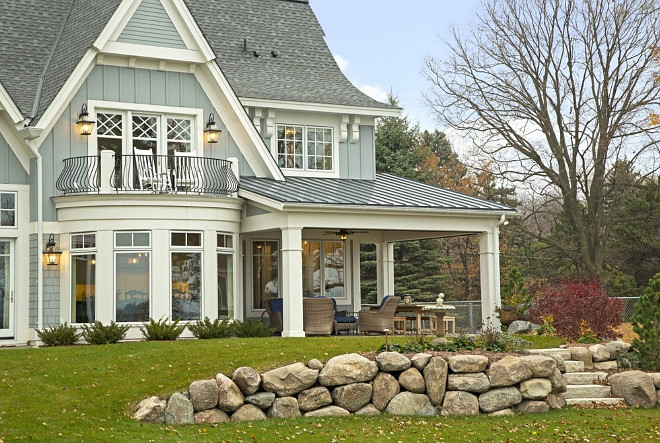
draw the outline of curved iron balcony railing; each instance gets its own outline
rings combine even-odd
[[[221,159],[180,155],[171,156],[159,155],[103,155],[68,158],[64,160],[64,168],[55,186],[66,195],[84,193],[130,193],[199,194],[228,195],[237,191],[239,183],[232,171],[230,161]]]

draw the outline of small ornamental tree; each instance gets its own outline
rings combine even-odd
[[[548,284],[541,287],[535,292],[535,300],[529,316],[533,322],[541,324],[544,317],[551,315],[558,334],[570,340],[577,340],[586,333],[590,334],[600,339],[617,337],[614,328],[622,322],[622,316],[623,304],[621,300],[608,297],[597,279],[574,278],[561,280],[553,284]]]
[[[634,339],[632,345],[635,351],[638,353],[640,366],[645,369],[660,371],[660,272],[649,281],[649,285],[644,292],[635,305],[635,312],[631,319],[633,330],[640,337]]]

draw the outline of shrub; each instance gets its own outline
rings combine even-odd
[[[181,334],[186,327],[183,325],[178,327],[179,319],[171,323],[168,323],[168,319],[161,318],[157,322],[151,317],[148,323],[146,322],[139,328],[143,334],[145,339],[149,341],[157,341],[176,340]]]
[[[75,327],[69,326],[66,322],[63,324],[41,330],[36,330],[37,334],[45,346],[69,346],[76,343],[81,334],[77,332]]]
[[[524,317],[527,316],[531,307],[531,298],[523,277],[519,270],[516,266],[513,266],[509,273],[506,281],[501,288],[501,292],[502,308],[514,307],[519,315]]]
[[[236,337],[246,338],[253,337],[266,337],[273,336],[275,332],[275,329],[271,328],[260,321],[255,319],[250,319],[244,322],[236,321],[235,332]]]
[[[660,272],[650,279],[648,286],[635,305],[635,312],[631,318],[633,330],[640,337],[634,339],[632,345],[633,349],[639,357],[639,364],[642,368],[659,371],[660,369]]]
[[[226,319],[222,320],[218,319],[212,322],[207,316],[204,320],[189,324],[188,328],[195,337],[199,339],[204,339],[227,338],[233,336],[236,330],[236,323]]]
[[[621,323],[623,304],[621,300],[608,297],[597,279],[586,279],[575,278],[561,280],[554,284],[548,284],[541,287],[535,292],[536,296],[530,315],[532,321],[539,323],[548,315],[552,315],[553,325],[556,329],[558,334],[570,340],[578,340],[583,332],[588,331],[599,339],[616,337],[617,335],[613,328]]]
[[[129,325],[118,325],[113,321],[108,325],[103,325],[99,320],[90,325],[83,325],[82,328],[83,329],[82,334],[83,338],[90,344],[100,345],[101,344],[111,344],[116,343],[124,338],[129,329]]]

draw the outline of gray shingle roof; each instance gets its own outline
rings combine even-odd
[[[216,61],[239,97],[387,108],[392,106],[376,101],[365,95],[347,80],[336,64],[325,42],[323,32],[307,1],[275,0],[184,0],[217,56]],[[0,2],[0,80],[25,117],[31,113],[40,78],[67,14],[71,0],[51,0],[46,3],[42,0],[13,0]],[[86,0],[75,2],[71,13],[46,75],[38,116],[47,108],[118,6],[121,0]],[[243,56],[243,39],[247,39],[249,51],[260,50],[262,57]],[[270,50],[277,50],[280,54],[276,59],[270,55]]]
[[[385,207],[407,209],[427,209],[473,211],[492,211],[496,213],[517,213],[514,208],[441,188],[388,174],[377,174],[375,180],[357,180],[302,177],[287,177],[286,181],[277,181],[268,179],[241,177],[240,190],[249,191],[281,203],[289,204],[359,206],[378,208]]]

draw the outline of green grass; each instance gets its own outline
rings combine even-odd
[[[136,402],[150,395],[165,395],[186,389],[191,381],[213,377],[217,372],[230,373],[239,366],[252,366],[261,371],[297,361],[305,362],[312,358],[327,359],[337,354],[375,350],[383,341],[384,337],[341,337],[337,338],[303,338],[231,339],[128,343],[109,345],[0,351],[0,441],[26,440],[45,441],[137,441],[158,440],[183,441],[246,440],[267,441],[294,439],[301,441],[364,440],[390,439],[396,441],[446,440],[451,441],[479,440],[502,441],[512,438],[517,442],[527,439],[555,441],[588,438],[594,441],[615,439],[614,435],[636,441],[646,441],[660,438],[660,409],[644,410],[565,410],[546,415],[503,418],[406,418],[396,417],[277,420],[247,424],[224,424],[216,426],[191,426],[175,428],[137,423],[129,418],[130,408]]]
[[[565,339],[557,336],[537,335],[529,334],[531,335],[515,335],[533,343],[533,348],[538,349],[555,348],[561,345],[566,343]]]

